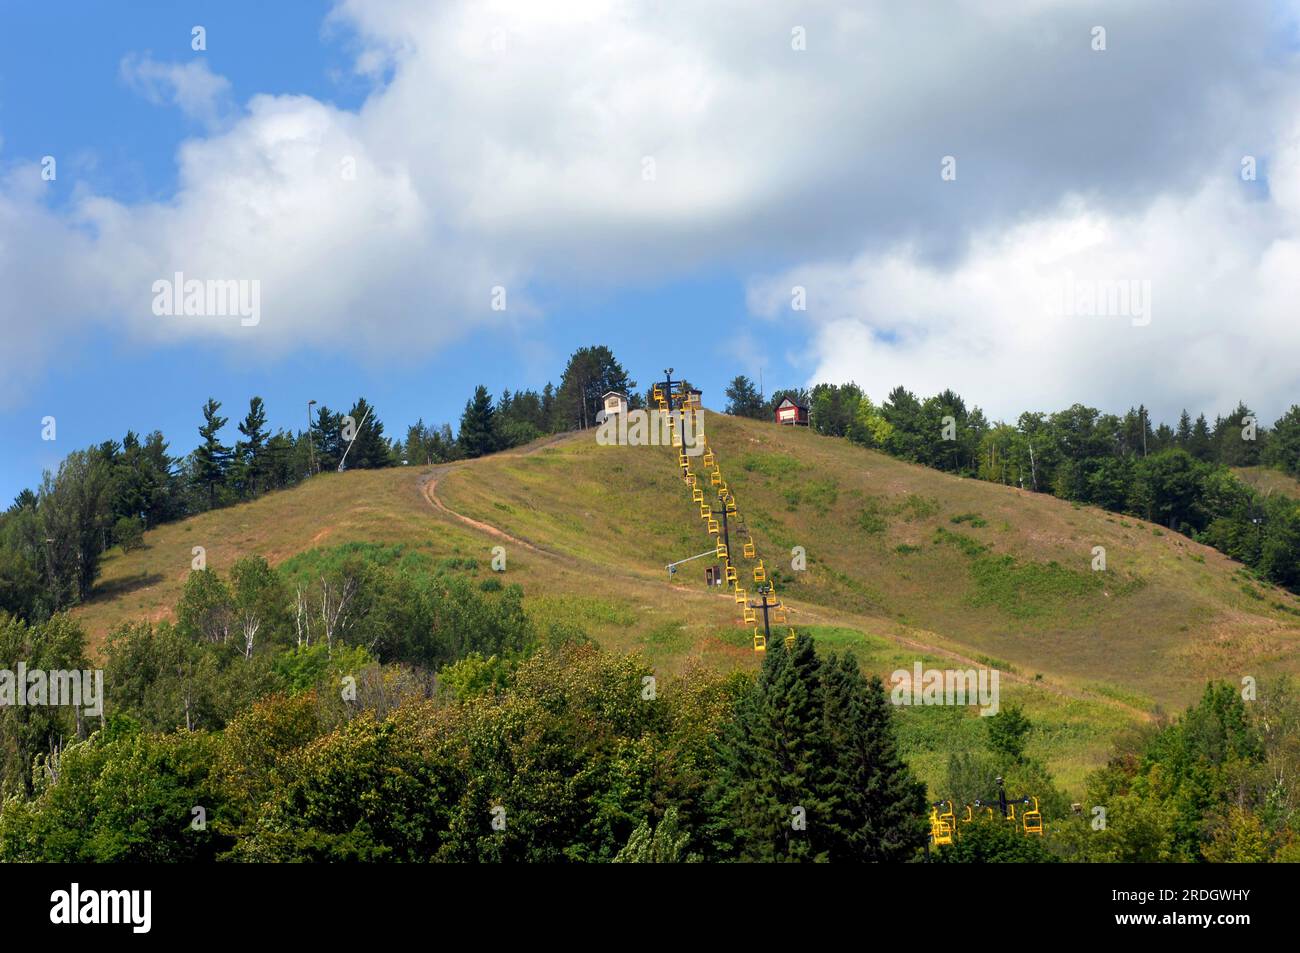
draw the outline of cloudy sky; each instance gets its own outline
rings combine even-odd
[[[454,423],[471,388],[542,387],[576,346],[608,342],[642,385],[670,364],[691,378],[720,409],[724,382],[743,372],[773,387],[855,379],[876,399],[900,383],[923,395],[951,386],[995,418],[1082,402],[1112,411],[1143,402],[1168,421],[1183,407],[1212,416],[1244,398],[1269,422],[1300,397],[1300,47],[1295,5],[1251,2],[738,2],[424,2],[388,0],[279,4],[228,2],[75,3],[56,16],[34,3],[0,9],[0,495],[6,500],[75,447],[158,426],[181,453],[194,447],[202,400],[215,395],[236,418],[254,393],[265,396],[274,426],[301,426],[308,398],[340,408],[364,393],[396,434],[416,418]],[[258,282],[260,318],[155,314],[155,281],[185,278]],[[57,440],[40,440],[44,416],[57,418]]]

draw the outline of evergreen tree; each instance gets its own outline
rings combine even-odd
[[[1208,461],[1212,458],[1214,450],[1210,429],[1203,413],[1198,416],[1193,427],[1187,451],[1199,461]]]
[[[781,640],[772,641],[755,685],[739,701],[732,719],[724,729],[719,754],[722,771],[715,794],[719,810],[727,817],[742,859],[761,862],[828,859],[831,848],[842,840],[829,750],[825,732],[820,665],[811,639],[803,635],[789,651]]]
[[[486,386],[478,385],[473,396],[467,403],[460,422],[459,442],[465,456],[473,458],[494,452],[498,447],[496,412]]]
[[[342,415],[330,411],[327,406],[321,405],[311,429],[311,437],[318,472],[327,472],[337,469],[343,454],[344,447],[342,435],[343,421]]]
[[[358,398],[347,416],[351,418],[352,441],[346,443],[349,427],[344,420],[341,435],[345,442],[343,457],[346,469],[373,469],[386,467],[395,463],[391,448],[384,434],[384,426],[370,404],[363,398]]]
[[[266,418],[264,404],[260,397],[254,396],[250,401],[249,410],[244,420],[238,424],[238,429],[245,439],[236,442],[233,454],[232,481],[241,495],[247,497],[256,495],[263,488],[269,465],[267,454],[269,433],[266,429]]]
[[[911,859],[927,840],[925,786],[916,779],[898,751],[893,726],[893,707],[878,676],[865,680],[852,653],[841,656],[830,655],[823,663],[826,732],[834,762],[834,800],[839,803],[836,831],[839,839],[830,852],[831,861],[900,862]]]
[[[199,429],[199,434],[203,441],[193,454],[193,479],[197,486],[206,490],[208,507],[216,507],[219,489],[224,486],[231,456],[231,449],[219,441],[218,434],[227,422],[227,418],[219,416],[221,403],[210,397],[203,408],[204,424]]]
[[[630,395],[637,385],[606,346],[593,346],[579,349],[572,354],[564,371],[556,399],[556,430],[577,428],[584,429],[594,425],[597,403],[603,394],[614,391]]]

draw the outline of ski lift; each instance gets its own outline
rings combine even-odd
[[[736,587],[734,594],[735,602],[738,604],[744,604],[747,598],[746,590]]]
[[[756,555],[756,548],[751,536],[744,544],[743,549],[743,554],[746,559],[753,559]]]
[[[719,541],[716,548],[716,554],[717,558],[724,559],[727,557],[727,547],[725,543]],[[731,568],[729,565],[727,568]]]
[[[1036,797],[1030,797],[1033,807],[1029,810],[1025,810],[1022,814],[1022,822],[1025,834],[1032,834],[1043,835],[1043,828],[1042,815],[1038,808],[1038,802]]]
[[[932,808],[930,815],[931,830],[930,834],[932,843],[936,845],[953,844],[953,833],[951,825],[938,814],[937,806]]]
[[[755,610],[749,606],[745,606],[743,610],[743,621],[746,623],[755,623],[757,619],[757,615]]]
[[[719,520],[710,517],[708,520],[707,526],[709,534],[714,535],[718,534],[720,530]]]
[[[753,571],[753,578],[756,583],[761,583],[765,581],[767,577],[764,565],[762,560],[760,560],[757,566]]]
[[[702,503],[704,498],[702,490],[697,488],[692,490],[692,500],[696,503]]]
[[[719,469],[714,469],[711,473],[710,478],[710,482],[712,486],[722,486],[722,481]]]
[[[766,641],[765,636],[758,631],[757,627],[754,628],[753,639],[754,650],[757,652],[766,652]]]
[[[727,584],[734,584],[738,581],[737,572],[734,566],[728,564],[725,568],[725,576]]]
[[[715,454],[711,451],[705,451],[702,462],[704,467],[711,469],[715,466]]]

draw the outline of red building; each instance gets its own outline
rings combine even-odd
[[[799,425],[808,426],[808,408],[798,405],[786,397],[775,410],[774,415],[775,420],[778,424]]]

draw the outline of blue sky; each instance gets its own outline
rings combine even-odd
[[[1082,402],[1116,412],[1142,401],[1169,422],[1183,406],[1212,415],[1245,398],[1268,422],[1300,398],[1300,369],[1276,357],[1300,346],[1293,306],[1300,290],[1300,101],[1294,5],[1259,1],[1076,5],[1048,0],[1013,18],[985,16],[977,3],[946,8],[882,3],[658,3],[418,3],[401,0],[264,3],[220,2],[0,6],[0,287],[0,501],[35,483],[70,450],[135,431],[163,430],[177,454],[194,447],[202,402],[213,395],[236,420],[253,394],[265,398],[272,426],[301,427],[309,398],[341,409],[364,394],[395,436],[416,419],[455,424],[473,386],[541,388],[579,345],[608,343],[642,386],[669,364],[705,390],[706,404],[720,408],[729,378],[762,373],[767,388],[854,379],[878,400],[898,383],[924,395],[951,386],[998,418]],[[179,270],[206,278],[259,280],[264,293],[261,324],[160,318],[149,311],[151,282]],[[1148,285],[1151,314],[1059,315],[1043,302],[1088,282]],[[487,309],[491,287],[510,290],[507,314]],[[40,440],[44,416],[58,419],[58,440]],[[57,157],[57,179],[41,181],[40,161]],[[207,50],[191,50],[193,25],[206,28]],[[945,156],[955,156],[956,178],[939,175]],[[791,307],[794,288],[806,290],[807,310]],[[355,181],[339,177],[340,162],[355,163]],[[1247,155],[1259,174],[1240,175]]]
[[[228,439],[253,394],[264,397],[272,427],[302,428],[309,398],[345,410],[360,395],[377,405],[388,432],[399,436],[416,419],[455,426],[466,399],[479,382],[494,392],[557,382],[565,359],[576,346],[608,343],[642,386],[664,366],[677,366],[716,394],[736,372],[756,375],[728,336],[705,342],[686,330],[686,321],[703,314],[734,321],[744,319],[744,283],[740,276],[716,272],[647,287],[609,289],[568,300],[562,292],[551,292],[553,311],[529,335],[505,342],[472,335],[425,360],[395,369],[383,362],[351,359],[340,349],[308,349],[266,366],[251,366],[202,342],[146,347],[101,327],[72,344],[0,414],[0,501],[38,483],[43,468],[55,468],[69,450],[135,431],[163,430],[176,454],[193,449],[203,401],[214,395],[230,419]],[[39,5],[5,5],[0,33],[0,161],[69,155],[48,202],[56,207],[84,185],[126,202],[167,198],[176,187],[176,148],[184,138],[203,132],[192,119],[144,100],[119,79],[119,63],[127,54],[148,52],[159,58],[190,58],[190,29],[199,22],[207,28],[210,69],[230,79],[236,100],[264,91],[301,93],[351,109],[359,107],[373,83],[352,75],[349,50],[356,42],[346,29],[324,26],[330,4],[223,2],[72,4],[76,12],[53,17]],[[763,372],[773,382],[793,379],[776,333]],[[41,440],[41,419],[50,414],[57,419],[57,440]]]

